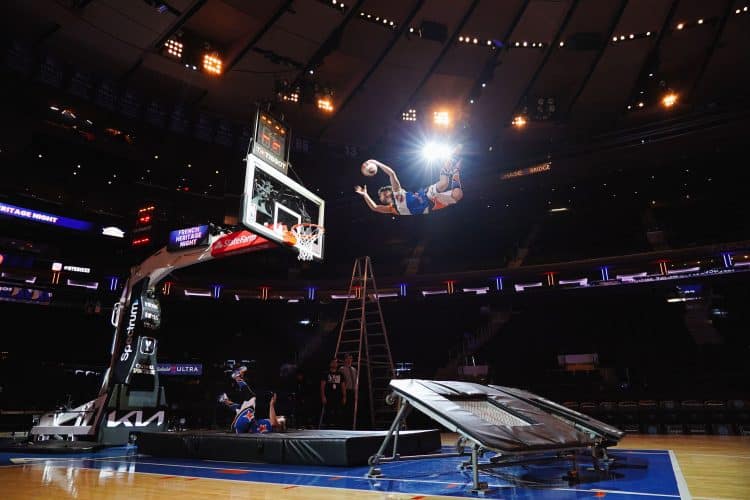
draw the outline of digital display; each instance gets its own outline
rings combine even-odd
[[[161,310],[159,302],[157,299],[144,296],[142,299],[142,315],[141,317],[144,327],[153,330],[158,330],[161,322]]]
[[[63,227],[70,229],[81,231],[90,231],[94,227],[92,223],[48,213],[43,212],[3,203],[0,203],[0,215],[6,216]]]
[[[159,363],[157,366],[157,372],[161,375],[188,376],[201,376],[203,372],[203,368],[202,364],[196,363]]]
[[[287,170],[287,156],[289,133],[288,127],[266,113],[259,111],[257,121],[252,153],[269,163],[286,174]]]
[[[202,225],[188,228],[171,231],[169,235],[169,239],[167,247],[168,251],[177,251],[202,246],[208,246],[209,225]]]

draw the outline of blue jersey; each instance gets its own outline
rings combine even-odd
[[[238,413],[233,422],[231,428],[236,434],[245,433],[269,433],[273,432],[272,423],[267,419],[256,419],[255,416],[253,407],[248,407]]]
[[[416,192],[411,192],[407,191],[405,194],[405,201],[410,213],[413,215],[427,213],[432,204],[427,195],[427,188],[423,188]]]

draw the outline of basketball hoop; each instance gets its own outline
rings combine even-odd
[[[324,232],[324,227],[316,224],[308,223],[295,224],[291,229],[291,231],[296,240],[294,246],[299,250],[298,259],[302,261],[309,261],[313,259],[313,249],[315,245]]]

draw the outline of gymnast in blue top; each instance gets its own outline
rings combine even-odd
[[[237,434],[244,433],[256,433],[261,434],[265,433],[278,432],[280,429],[280,424],[275,411],[276,394],[274,393],[269,404],[269,419],[257,419],[255,412],[255,404],[256,398],[254,397],[250,400],[243,403],[231,425],[231,430]]]

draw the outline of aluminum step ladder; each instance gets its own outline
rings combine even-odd
[[[366,255],[355,260],[336,347],[335,358],[342,358],[348,354],[352,355],[356,372],[356,381],[353,414],[352,429],[356,429],[361,405],[360,396],[366,397],[365,401],[369,404],[370,425],[374,428],[387,428],[393,419],[396,409],[387,404],[386,399],[390,393],[389,384],[395,373],[391,352],[370,257]]]

